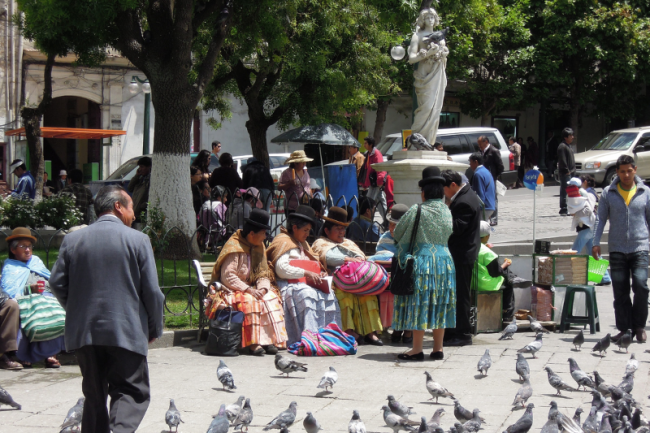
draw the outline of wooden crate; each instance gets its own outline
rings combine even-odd
[[[488,291],[484,292],[476,291],[472,291],[473,303],[476,307],[476,316],[475,333],[501,332],[502,328],[502,291]]]

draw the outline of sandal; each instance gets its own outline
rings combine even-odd
[[[5,354],[3,354],[0,358],[0,369],[13,370],[20,370],[24,368],[19,362],[13,361]]]
[[[55,356],[53,356],[48,358],[47,358],[45,362],[45,368],[60,368],[61,366],[60,362],[59,362]]]
[[[264,356],[265,352],[264,348],[262,346],[258,346],[258,348],[253,351],[250,351],[251,355],[258,356]]]

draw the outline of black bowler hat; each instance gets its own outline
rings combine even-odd
[[[334,206],[329,209],[327,217],[323,216],[322,218],[327,221],[343,226],[347,227],[349,224],[347,219],[348,217],[348,212],[344,209],[340,207]]]
[[[270,231],[271,227],[268,225],[270,218],[269,213],[262,209],[258,209],[256,208],[251,211],[249,218],[245,218],[245,222],[257,227],[263,228]]]
[[[422,179],[418,184],[420,188],[430,183],[437,182],[444,183],[445,179],[441,176],[441,172],[439,168],[434,166],[430,166],[425,168],[422,172]]]
[[[309,206],[303,205],[299,205],[294,213],[289,215],[293,218],[299,218],[309,222],[314,225],[315,214],[315,210]]]
[[[408,206],[407,206],[403,204],[395,204],[391,209],[390,214],[389,212],[388,218],[389,222],[391,222],[397,224],[403,215],[409,210]]]

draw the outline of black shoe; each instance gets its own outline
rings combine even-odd
[[[407,337],[403,336],[402,339],[402,343],[405,344],[411,344],[413,342],[413,338],[412,333],[410,337]]]
[[[566,216],[568,215],[568,213],[567,209],[562,209],[559,211],[559,215]]]
[[[375,340],[376,339],[372,339],[370,336],[366,336],[365,335],[364,340],[365,343],[377,346],[382,346],[384,345],[382,341],[379,338]]]
[[[265,351],[267,353],[265,354],[274,355],[278,353],[278,348],[274,345],[268,345],[263,347]]]
[[[393,331],[391,335],[391,342],[394,343],[398,343],[401,341],[403,333],[403,331]]]
[[[430,357],[431,359],[436,360],[443,360],[444,358],[443,350],[438,352],[431,352]]]
[[[423,352],[420,352],[420,353],[409,355],[405,353],[401,354],[398,355],[398,359],[402,360],[413,361],[422,361],[424,360],[424,356]]]
[[[472,339],[470,338],[455,338],[455,339],[447,341],[443,341],[443,346],[446,347],[461,347],[469,345],[472,345]]]

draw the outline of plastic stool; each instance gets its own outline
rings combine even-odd
[[[595,287],[586,285],[571,285],[566,287],[566,292],[563,307],[559,332],[563,333],[569,328],[571,324],[581,324],[590,326],[590,335],[600,331],[600,327],[598,310],[596,296]],[[579,292],[585,293],[586,301],[587,316],[573,316],[574,295]]]

